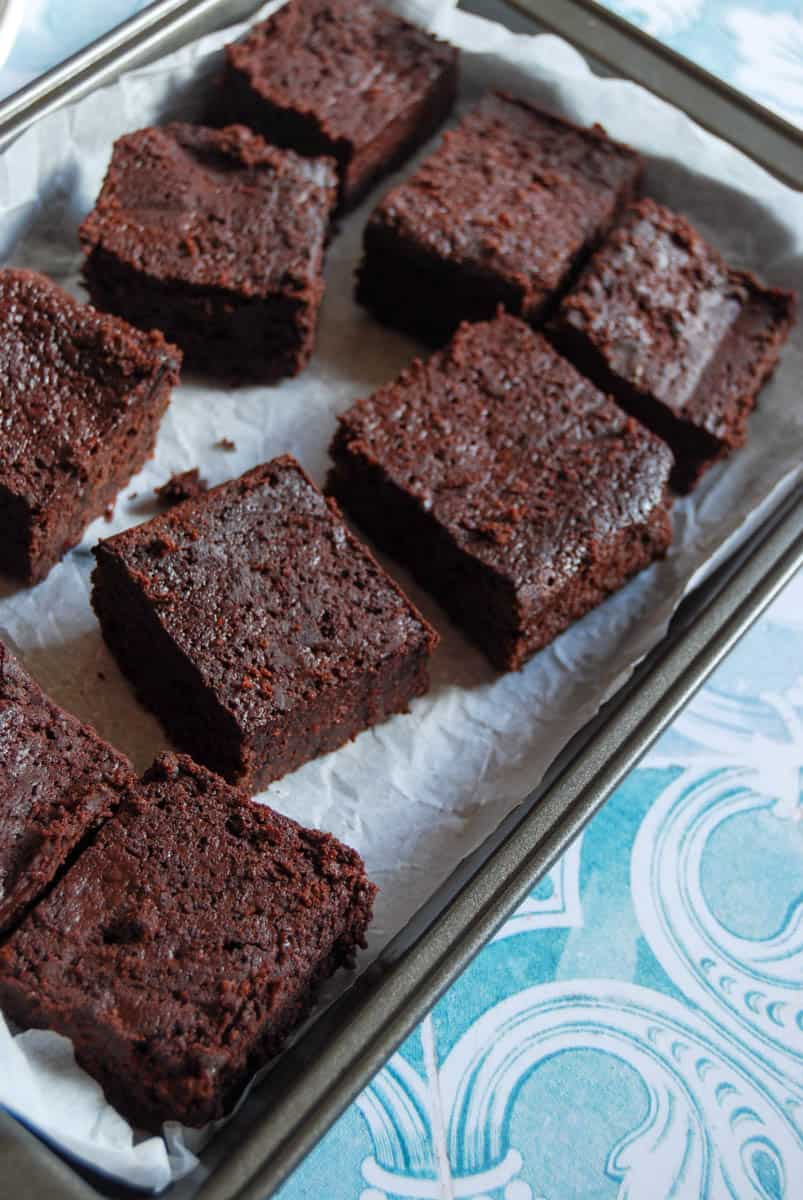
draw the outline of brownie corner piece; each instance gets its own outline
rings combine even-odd
[[[673,459],[668,448],[586,380],[541,336],[519,318],[503,314],[490,322],[462,325],[448,346],[425,361],[416,360],[399,378],[342,414],[331,448],[334,465],[327,485],[346,510],[385,552],[402,561],[499,670],[518,669],[533,654],[665,551],[672,537],[671,500],[666,486]]]
[[[146,333],[78,301],[46,277],[30,270],[0,269],[0,356],[3,364],[0,392],[4,434],[0,443],[0,571],[28,583],[39,582],[81,537],[86,526],[102,513],[153,452],[160,421],[179,376],[181,353],[156,330]]]
[[[158,327],[184,350],[187,365],[224,378],[275,382],[305,367],[314,345],[318,313],[324,290],[323,269],[325,248],[336,191],[336,166],[330,159],[308,159],[270,145],[243,125],[214,129],[182,122],[128,133],[115,142],[105,179],[94,207],[80,227],[84,278],[94,303],[144,328]]]
[[[585,259],[641,189],[644,162],[634,150],[609,138],[601,127],[582,128],[507,93],[489,93],[447,133],[436,150],[408,178],[390,190],[377,205],[364,231],[364,256],[357,274],[357,300],[385,323],[420,336],[435,346],[447,341],[461,320],[478,321],[493,318],[498,305],[536,325],[551,309]]]
[[[427,664],[438,636],[366,549],[350,533],[333,505],[326,501],[295,460],[284,455],[146,522],[98,544],[91,599],[107,642],[145,704],[155,712],[176,744],[226,777],[255,791],[315,756],[330,751],[391,714],[406,711],[412,699],[428,690]]]
[[[668,442],[676,458],[671,484],[680,492],[690,491],[706,468],[746,442],[748,420],[760,390],[773,371],[797,313],[797,297],[790,292],[764,286],[751,274],[730,268],[684,217],[648,198],[633,206],[600,248],[563,302],[549,330],[553,342],[588,376],[613,395],[623,407]]]
[[[87,848],[0,949],[0,1003],[7,1015],[23,1028],[48,1028],[71,1038],[79,1064],[99,1081],[109,1101],[136,1127],[157,1132],[166,1119],[197,1127],[226,1115],[258,1068],[277,1051],[314,1002],[318,985],[343,965],[351,965],[370,920],[375,892],[359,855],[328,834],[305,828],[261,805],[182,755],[163,754]]]
[[[0,641],[0,934],[16,924],[52,881],[81,843],[110,815],[135,779],[129,759],[111,747],[91,728],[51,701],[24,669],[8,648]]]
[[[449,114],[457,94],[458,50],[369,0],[291,0],[249,31],[245,38],[226,47],[226,66],[213,113],[215,121],[237,121],[253,127],[269,141],[307,155],[330,155],[338,161],[341,209],[352,208],[377,179],[394,168],[430,136]]]

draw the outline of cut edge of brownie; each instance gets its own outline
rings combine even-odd
[[[61,773],[54,775],[56,802],[51,801],[46,812],[29,810],[25,816],[25,832],[18,840],[12,857],[3,856],[0,896],[0,934],[6,934],[53,887],[70,863],[91,840],[118,805],[135,779],[133,768],[127,757],[103,740],[95,729],[55,703],[24,669],[14,654],[0,640],[0,714],[24,711],[26,750],[30,762],[30,722],[38,720],[49,729],[56,720],[59,728],[53,733],[53,771],[59,770],[65,737],[70,738],[72,747],[78,743],[97,769],[97,779],[81,783],[64,777]],[[3,739],[11,734],[4,720],[0,722]],[[38,798],[45,789],[38,779],[34,785]],[[4,836],[8,831],[8,822],[4,817]]]
[[[414,646],[406,646],[390,660],[383,660],[382,687],[377,686],[379,671],[355,669],[350,678],[323,688],[302,713],[303,725],[289,730],[283,752],[269,753],[275,744],[270,723],[260,733],[246,733],[204,679],[196,664],[165,630],[123,558],[114,548],[114,537],[100,542],[94,551],[96,559],[91,600],[104,637],[125,676],[130,680],[144,705],[157,716],[175,743],[231,782],[255,792],[313,758],[335,750],[365,730],[397,713],[408,712],[411,700],[426,693],[429,686],[428,663],[440,637],[370,551],[342,524],[350,550],[362,557],[417,623],[422,634]],[[292,456],[284,455],[246,473],[241,479],[259,478],[275,466],[292,468],[317,493],[318,489]],[[165,515],[187,515],[238,480],[232,480],[200,496],[177,504]],[[342,711],[345,688],[350,689],[352,705],[337,721],[331,715]],[[342,515],[333,499],[326,502],[334,519],[342,523]],[[163,519],[158,517],[137,528],[160,527]]]
[[[634,174],[628,186],[619,192],[610,220],[584,242],[568,265],[559,288],[526,301],[524,287],[477,263],[465,263],[437,254],[400,236],[383,218],[383,200],[376,206],[364,230],[362,258],[355,271],[355,300],[384,324],[414,336],[433,348],[445,344],[463,321],[476,322],[492,319],[500,305],[537,328],[550,317],[575,282],[586,263],[632,202],[642,193],[644,162],[634,149],[611,138],[597,125],[583,126],[500,89],[486,94],[534,113],[566,129],[629,152],[634,161]],[[455,308],[455,294],[461,299]]]
[[[20,929],[0,947],[0,994],[5,1012],[22,1028],[51,1028],[72,1039],[77,1061],[101,1084],[109,1102],[137,1128],[159,1133],[163,1121],[175,1120],[194,1128],[224,1117],[258,1069],[279,1051],[291,1031],[306,1017],[316,1001],[319,985],[340,967],[353,967],[371,917],[377,887],[367,879],[361,855],[331,835],[309,829],[249,800],[248,796],[182,755],[162,753],[87,854],[103,855],[125,836],[124,824],[147,818],[151,806],[178,803],[174,788],[193,785],[191,800],[203,805],[205,793],[214,792],[220,819],[227,808],[224,837],[246,838],[253,847],[273,847],[282,829],[298,834],[294,853],[307,855],[320,880],[331,878],[329,910],[320,915],[317,944],[309,949],[292,976],[274,978],[255,964],[242,996],[232,992],[223,973],[219,980],[220,1045],[191,1039],[190,1029],[136,1037],[136,1016],[116,1008],[96,1014],[91,996],[83,995],[71,980],[54,979],[43,958],[49,935],[48,913],[59,905],[60,893],[56,887],[40,910],[34,910]],[[159,912],[150,901],[148,912],[124,914],[108,911],[98,915],[105,943],[152,941],[151,926],[158,930]],[[114,977],[123,997],[126,982],[119,970]],[[61,881],[66,890],[71,882],[69,872]],[[151,1003],[159,1003],[158,985]],[[277,1006],[275,995],[285,989]]]
[[[229,382],[241,379],[270,385],[299,374],[309,362],[315,343],[319,309],[324,293],[323,276],[310,286],[304,300],[275,295],[240,298],[224,289],[168,283],[149,279],[101,247],[95,247],[87,254],[81,273],[93,305],[127,320],[138,328],[163,327],[182,349],[188,368],[203,371]],[[249,334],[255,335],[259,342],[249,342]]]

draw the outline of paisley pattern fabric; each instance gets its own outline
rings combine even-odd
[[[336,1200],[565,1200],[569,1197],[794,1199],[803,1193],[803,582],[801,574],[741,643],[587,829],[280,1192],[282,1200],[324,1195]]]
[[[803,573],[795,579],[553,869],[279,1192],[284,1200],[546,1200],[803,1198]],[[610,7],[789,117],[803,121],[803,14],[790,0],[610,0]],[[0,75],[0,93],[6,94],[143,5],[135,0],[29,1],[21,32]]]

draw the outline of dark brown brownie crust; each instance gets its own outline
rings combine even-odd
[[[368,0],[291,0],[275,14],[254,27],[245,39],[226,48],[226,67],[214,118],[248,124],[272,143],[292,148],[304,155],[332,155],[339,166],[342,207],[352,207],[378,178],[398,165],[434,132],[453,107],[458,81],[458,51]]]
[[[134,777],[129,760],[102,740],[91,727],[82,723],[52,702],[22,668],[10,651],[0,642],[0,932],[18,922],[27,908],[38,898],[80,843],[109,815]]]
[[[322,268],[331,212],[336,196],[336,172],[332,160],[309,160],[270,146],[243,126],[217,130],[177,123],[133,132],[117,140],[96,206],[81,225],[80,236],[85,255],[84,276],[93,301],[143,327],[157,326],[184,349],[188,365],[230,378],[258,378],[268,383],[298,372],[306,363],[313,348],[318,311],[324,290]]]
[[[289,455],[264,465],[98,545],[92,600],[106,640],[145,704],[156,713],[175,742],[224,776],[255,791],[311,758],[336,748],[365,728],[407,708],[411,699],[428,689],[427,663],[438,637],[367,550],[347,531],[333,502],[328,503]]]
[[[636,152],[609,139],[598,125],[586,130],[546,113],[528,103],[499,92],[488,95],[458,124],[410,178],[389,192],[374,211],[364,234],[365,257],[358,272],[357,299],[385,323],[419,335],[434,345],[446,341],[461,320],[490,319],[499,305],[536,324],[640,188],[643,164]]]
[[[611,234],[563,302],[550,333],[558,347],[599,386],[612,393],[621,405],[667,441],[677,458],[671,483],[680,491],[689,491],[707,467],[746,441],[748,418],[762,386],[772,373],[796,314],[796,297],[790,292],[764,287],[752,275],[729,268],[683,217],[648,199],[631,208],[620,227]]]
[[[461,326],[450,345],[427,361],[416,360],[399,378],[342,415],[331,449],[334,465],[328,486],[342,505],[382,548],[403,562],[499,669],[514,669],[668,548],[671,537],[670,506],[666,486],[673,458],[667,447],[619,409],[517,317],[501,316],[489,323]]]
[[[184,756],[163,755],[96,839],[0,950],[0,1005],[20,1026],[49,1028],[72,1039],[78,1062],[100,1082],[110,1102],[137,1127],[156,1131],[167,1118],[198,1127],[225,1114],[255,1071],[276,1051],[313,1002],[317,983],[352,960],[370,920],[374,891],[358,855],[327,834],[306,829],[246,797]]]
[[[157,332],[144,333],[78,302],[47,278],[31,271],[9,269],[0,271],[0,570],[30,583],[40,581],[81,537],[87,524],[102,513],[153,452],[158,427],[179,374],[181,354]]]

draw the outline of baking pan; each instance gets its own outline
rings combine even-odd
[[[466,860],[344,996],[318,1018],[277,1062],[266,1087],[256,1088],[237,1115],[201,1154],[202,1167],[167,1191],[171,1200],[265,1200],[304,1156],[560,854],[803,562],[803,498],[799,488],[785,496],[743,546],[681,604],[662,643],[641,663],[629,681],[559,756],[541,783],[475,854]],[[516,7],[531,12],[604,62],[607,71],[643,82],[717,134],[735,142],[783,179],[803,187],[803,139],[793,128],[640,35],[590,2],[516,0]],[[161,0],[0,105],[0,142],[5,142],[46,112],[195,37],[248,15],[257,5],[235,0]],[[81,1175],[15,1121],[0,1112],[0,1198],[14,1200],[131,1195],[126,1189]],[[649,74],[657,63],[670,66],[662,75]]]

